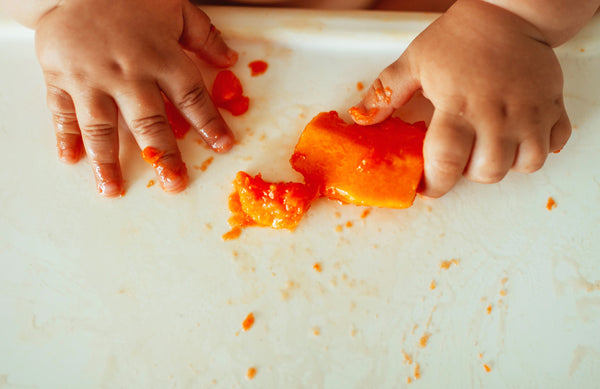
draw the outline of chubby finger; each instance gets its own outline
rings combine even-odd
[[[567,142],[572,132],[572,127],[566,111],[563,111],[559,119],[554,125],[551,130],[550,137],[550,143],[549,148],[550,152],[557,152],[561,150]]]
[[[74,96],[74,101],[83,142],[95,176],[98,192],[105,197],[111,197],[120,196],[123,192],[123,182],[119,159],[118,122],[118,110],[112,98],[103,92],[92,90]]]
[[[229,67],[235,64],[238,59],[238,53],[227,45],[223,39],[220,33],[211,22],[208,16],[196,6],[185,0],[183,3],[183,14],[184,22],[183,31],[180,39],[180,43],[184,48],[194,52],[201,58],[207,62],[218,67]]]
[[[170,62],[170,69],[163,73],[158,81],[160,87],[170,100],[179,110],[196,131],[200,134],[204,141],[216,152],[226,152],[234,145],[234,135],[215,106],[198,69],[191,59],[182,53]]]
[[[394,110],[404,105],[420,87],[420,83],[413,73],[409,64],[408,55],[405,53],[395,62],[386,68],[371,85],[363,99],[356,106],[351,108],[349,112],[356,123],[362,125],[376,124],[384,120],[392,114]]]
[[[542,136],[531,136],[524,139],[518,146],[516,155],[511,170],[521,173],[532,173],[540,169],[544,164],[547,158],[549,150],[549,143],[547,139]]]
[[[502,180],[511,168],[513,164],[517,150],[517,143],[512,141],[495,136],[485,132],[481,131],[478,137],[476,137],[464,175],[468,179],[475,182],[488,184],[491,183],[496,183]]]
[[[155,170],[164,191],[170,193],[178,193],[186,188],[189,180],[186,167],[183,161],[174,135],[170,128],[166,114],[162,96],[157,86],[151,82],[141,82],[125,86],[126,93],[120,93],[117,99],[118,106],[125,121],[132,132],[141,150],[145,160],[153,165]],[[146,157],[152,154],[152,158]]]
[[[68,164],[73,164],[79,161],[83,154],[83,145],[75,108],[71,97],[67,92],[60,88],[52,85],[47,85],[47,105],[51,113],[57,144],[57,150],[59,159]]]
[[[423,148],[424,160],[424,179],[421,194],[427,197],[437,198],[445,194],[452,189],[461,177],[469,159],[474,139],[474,131],[470,124],[460,116],[444,113],[436,109],[426,135]]]

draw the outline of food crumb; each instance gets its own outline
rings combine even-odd
[[[415,363],[414,374],[415,379],[419,379],[421,378],[420,367],[419,363]]]
[[[402,355],[404,359],[404,363],[409,365],[413,363],[412,357],[410,355],[403,351],[401,351]]]
[[[364,210],[361,215],[362,220],[363,219],[367,218],[370,214],[371,213],[371,209],[370,208],[365,210]]]
[[[247,315],[242,324],[243,330],[246,331],[250,330],[252,327],[255,321],[255,318],[252,312]]]
[[[421,348],[425,348],[427,345],[430,335],[431,334],[425,334],[420,338],[419,343],[419,347]]]
[[[436,285],[435,280],[432,280],[429,287],[431,289],[429,290],[433,290],[436,289]]]
[[[149,180],[146,186],[148,188],[149,188],[155,185],[155,181],[151,179],[152,180]]]
[[[549,197],[547,201],[546,208],[550,211],[556,208],[557,206],[556,202],[555,201],[552,197]]]
[[[406,379],[406,383],[409,384],[413,383],[412,382],[412,378],[411,377],[407,377]]]
[[[322,272],[322,265],[319,263],[315,263],[313,266],[313,268],[315,271],[319,273]]]
[[[249,380],[251,380],[255,378],[257,371],[258,370],[254,367],[249,367],[246,373],[246,378]]]
[[[483,367],[485,371],[489,373],[491,371],[491,367],[487,364],[484,364]]]
[[[353,223],[352,221],[348,221],[345,226],[348,228],[349,228],[353,227]]]
[[[502,296],[506,296],[507,294],[507,292],[503,289],[501,290],[500,290],[499,294]]]
[[[492,307],[493,306],[489,305],[488,306],[486,309],[486,313],[489,315],[490,315],[492,311]]]
[[[320,329],[315,327],[316,328],[313,328],[312,332],[314,336],[320,336]]]
[[[363,83],[359,81],[358,83],[357,81],[356,87],[358,91],[362,91],[364,89],[364,85]]]
[[[225,241],[234,240],[240,237],[240,236],[242,232],[242,228],[238,226],[236,226],[231,230],[223,235],[222,238]]]
[[[453,265],[457,265],[459,264],[459,260],[457,259],[452,259],[450,260],[446,260],[441,262],[440,264],[440,268],[447,270]]]

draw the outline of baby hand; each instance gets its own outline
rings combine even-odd
[[[355,110],[354,121],[363,125],[375,123],[383,120],[408,101],[417,90],[421,89],[434,106],[434,113],[424,143],[424,185],[422,194],[429,197],[440,197],[449,191],[463,175],[474,182],[493,183],[500,181],[509,170],[525,173],[533,172],[541,168],[549,152],[561,149],[570,136],[571,128],[563,103],[561,68],[551,47],[545,43],[542,35],[533,25],[501,8],[477,0],[460,0],[416,38],[398,60],[383,71]]]
[[[115,0],[99,2],[90,0],[63,1],[40,20],[36,33],[36,48],[47,86],[47,103],[52,114],[60,159],[67,163],[77,163],[85,148],[94,172],[99,193],[108,197],[121,195],[124,189],[119,159],[118,119],[121,114],[141,149],[151,147],[161,152],[160,160],[155,165],[163,189],[168,192],[179,192],[187,186],[187,173],[174,136],[169,127],[161,92],[174,103],[192,126],[215,151],[224,152],[231,148],[234,136],[213,104],[197,67],[183,49],[192,51],[211,64],[221,67],[229,67],[237,61],[237,54],[226,45],[206,15],[185,0]]]

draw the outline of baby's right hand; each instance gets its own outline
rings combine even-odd
[[[229,67],[237,61],[237,53],[226,45],[206,15],[186,0],[115,0],[100,2],[89,0],[72,0],[62,2],[41,19],[36,30],[36,48],[47,86],[47,102],[52,115],[56,133],[59,158],[66,163],[74,163],[79,160],[85,148],[95,175],[98,190],[104,197],[119,196],[124,190],[119,158],[118,119],[121,114],[142,150],[150,146],[163,153],[155,167],[163,188],[167,192],[179,192],[187,186],[187,174],[174,136],[169,127],[161,92],[178,108],[187,120],[213,150],[220,152],[228,151],[233,145],[233,134],[215,107],[205,86],[198,68],[182,49],[193,51],[201,58],[218,67]]]

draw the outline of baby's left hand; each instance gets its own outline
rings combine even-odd
[[[536,171],[542,167],[549,152],[561,149],[570,136],[571,126],[563,104],[563,80],[560,65],[551,47],[543,41],[543,36],[533,25],[501,8],[481,1],[459,0],[455,5],[415,39],[400,58],[381,73],[359,105],[353,111],[353,118],[359,124],[365,125],[380,122],[406,103],[418,89],[434,104],[434,114],[424,142],[424,185],[422,194],[429,197],[440,197],[449,191],[463,175],[474,182],[493,183],[500,181],[509,170],[525,173]]]

